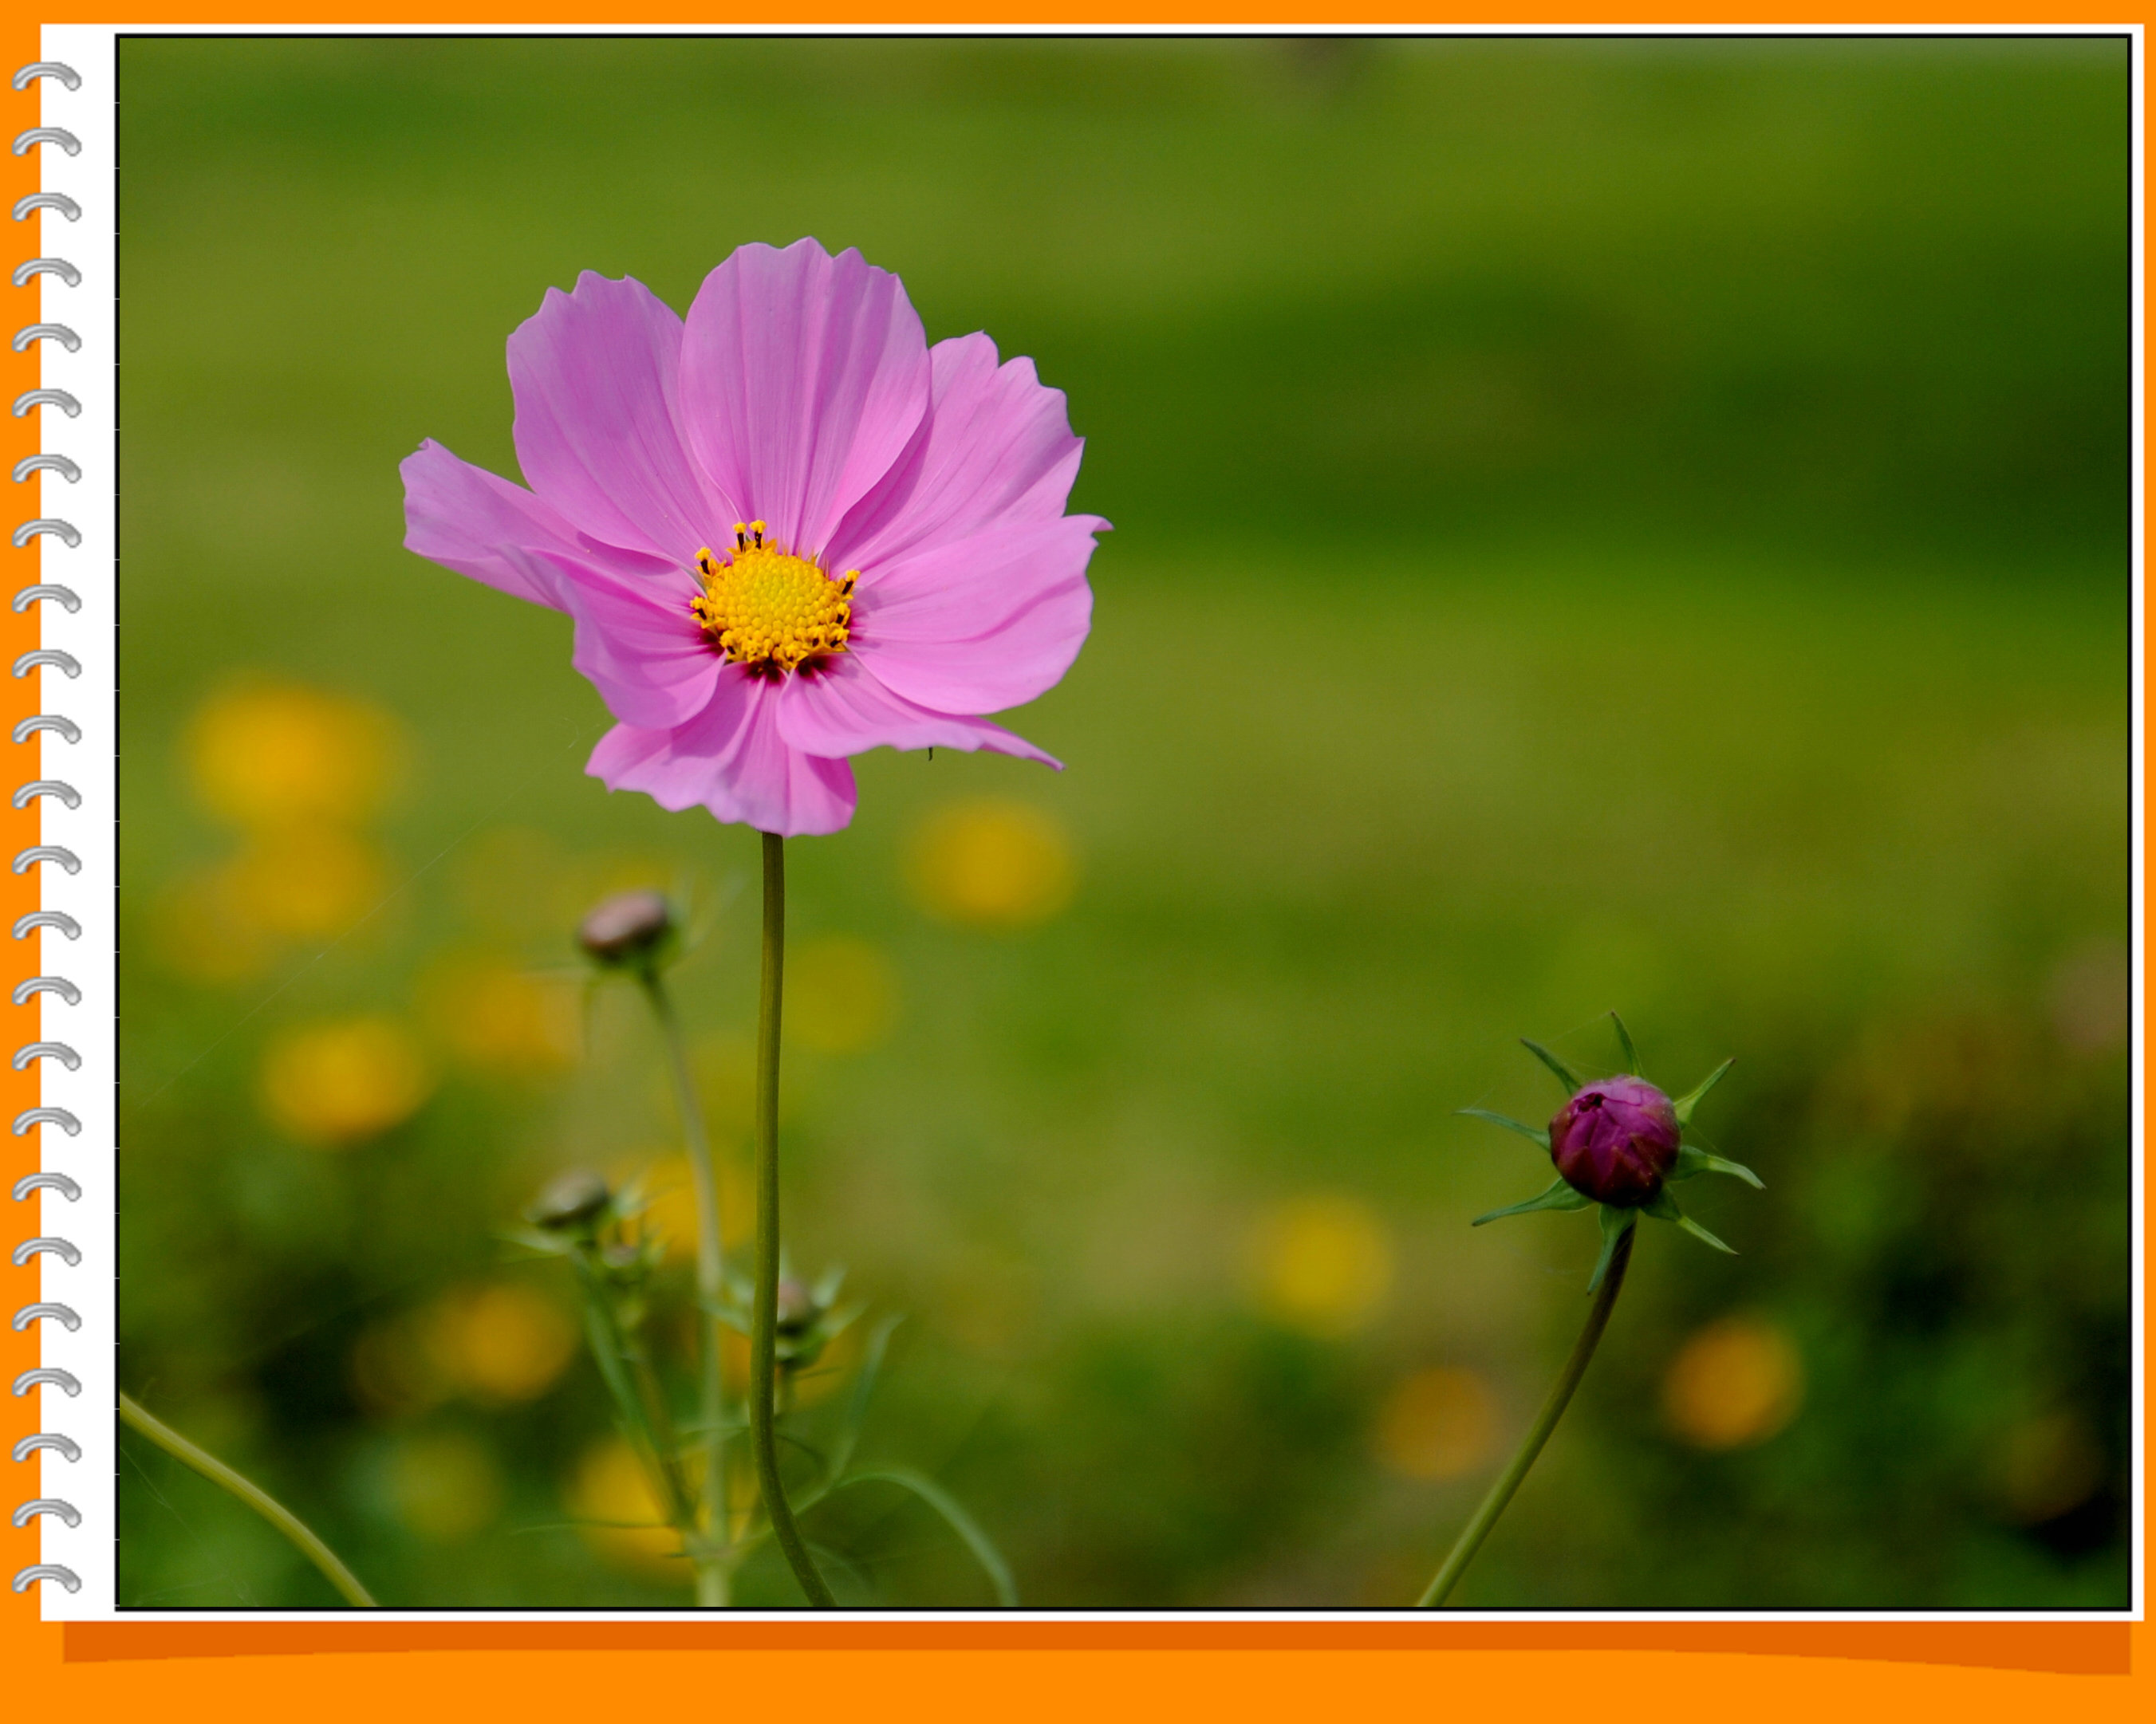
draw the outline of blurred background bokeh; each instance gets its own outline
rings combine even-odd
[[[1477,1606],[2125,1606],[2128,1557],[2129,85],[2124,41],[190,41],[123,42],[123,1383],[149,1407],[282,1494],[390,1603],[681,1603],[688,1583],[646,1537],[588,1525],[643,1511],[557,1266],[521,1260],[499,1233],[561,1167],[648,1172],[684,1239],[685,1183],[660,1060],[630,989],[585,993],[569,934],[603,891],[649,884],[680,895],[701,937],[675,975],[740,1214],[754,982],[754,838],[583,777],[604,713],[569,665],[567,625],[405,554],[396,464],[425,436],[514,475],[504,337],[580,269],[639,276],[679,309],[733,246],[812,235],[900,273],[933,339],[982,328],[1064,390],[1088,449],[1074,505],[1106,516],[1093,637],[1065,684],[1012,721],[1070,770],[975,757],[869,756],[850,829],[794,845],[785,1132],[790,1249],[884,1312],[904,1311],[863,1452],[932,1473],[999,1541],[1030,1603],[1398,1604],[1416,1593],[1538,1400],[1584,1312],[1591,1216],[1466,1223],[1545,1182],[1531,1150],[1455,1109],[1543,1116],[1557,1097],[1517,1035],[1606,1069],[1613,1007],[1671,1088],[1738,1054],[1700,1124],[1768,1183],[1686,1188],[1733,1259],[1654,1227],[1582,1397],[1459,1595]],[[123,1445],[123,1604],[327,1604],[327,1586],[249,1514],[131,1437]],[[860,1599],[981,1603],[980,1573],[930,1515],[867,1493],[814,1522]],[[745,1601],[795,1596],[760,1562]]]

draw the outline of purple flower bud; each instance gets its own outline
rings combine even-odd
[[[1600,1203],[1618,1207],[1637,1207],[1653,1201],[1678,1157],[1681,1134],[1673,1105],[1666,1094],[1638,1076],[1617,1075],[1586,1085],[1571,1098],[1549,1123],[1553,1162],[1562,1178],[1578,1192]]]

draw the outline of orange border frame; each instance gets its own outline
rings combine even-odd
[[[2155,1640],[2147,1623],[1496,1623],[1481,1620],[927,1622],[871,1621],[134,1623],[44,1625],[32,1596],[0,1597],[0,1691],[24,1718],[121,1712],[229,1717],[301,1705],[317,1719],[376,1718],[386,1702],[438,1716],[473,1709],[659,1712],[669,1701],[732,1710],[763,1704],[816,1717],[871,1711],[886,1716],[1095,1717],[1105,1705],[1147,1716],[1291,1716],[1362,1705],[1591,1713],[1605,1719],[1691,1717],[1739,1706],[1756,1719],[1944,1712],[1969,1720],[2061,1706],[2091,1721],[2156,1716]],[[1652,20],[1664,23],[2018,23],[2028,12],[1911,4],[1883,18],[1799,4],[1752,19],[1678,4]],[[922,23],[918,8],[860,1],[813,20],[763,8],[645,3],[638,21],[689,26],[812,22],[870,27]],[[360,2],[331,8],[227,2],[213,16],[228,24],[433,23],[404,8]],[[1525,23],[1548,18],[1501,3],[1470,12],[1377,3],[1357,8],[1358,24]],[[478,1],[459,8],[458,22],[542,24],[588,22],[589,6]],[[1207,4],[1170,14],[1173,22],[1289,24],[1310,19],[1308,6]],[[1167,23],[1127,6],[1080,3],[1037,13],[1036,22],[1101,25]],[[0,22],[0,69],[38,58],[38,23],[14,19]],[[1009,25],[1035,8],[946,3],[937,23]],[[131,23],[202,24],[207,9],[153,0],[124,9]],[[0,1530],[0,1575],[37,1560],[35,1525]],[[0,136],[38,123],[37,95],[0,87]],[[36,357],[0,350],[0,399],[38,385]],[[0,1119],[37,1103],[37,1075],[0,1069]],[[0,807],[0,855],[38,841],[37,813]],[[8,203],[37,185],[36,156],[0,157],[0,198]],[[0,998],[0,1046],[36,1039],[37,1010]],[[36,877],[0,875],[0,921],[36,906]],[[36,1298],[35,1265],[0,1267],[0,1310]],[[35,450],[37,421],[0,419],[0,464]],[[0,658],[36,645],[35,618],[0,611]],[[0,1330],[0,1376],[36,1363],[36,1337]],[[1605,4],[1573,3],[1562,21],[1584,26],[1640,22],[1638,13]],[[36,577],[38,551],[0,545],[7,591]],[[34,684],[0,683],[0,728],[34,709]],[[5,1183],[34,1165],[35,1138],[0,1138]],[[10,328],[36,320],[35,284],[12,290]],[[32,14],[39,21],[111,17],[104,7],[50,6]],[[2141,23],[2093,7],[2075,22]]]

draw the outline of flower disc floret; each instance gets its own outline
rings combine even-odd
[[[731,662],[772,681],[847,650],[856,571],[833,580],[811,560],[791,555],[765,541],[766,524],[757,521],[736,526],[736,547],[730,560],[721,562],[707,546],[699,550],[696,569],[706,590],[690,601],[690,608],[706,635]]]
[[[1672,1101],[1657,1087],[1636,1075],[1617,1075],[1586,1085],[1571,1096],[1549,1123],[1552,1161],[1567,1183],[1591,1199],[1616,1207],[1639,1207],[1653,1202],[1678,1158],[1681,1134]]]

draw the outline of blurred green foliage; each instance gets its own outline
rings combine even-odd
[[[1106,515],[1094,637],[1066,682],[1013,721],[1070,764],[870,756],[853,827],[790,847],[796,951],[785,1123],[791,1250],[904,1312],[863,1454],[932,1472],[1000,1540],[1030,1603],[1397,1604],[1416,1593],[1536,1402],[1582,1316],[1592,1217],[1466,1224],[1535,1188],[1529,1149],[1453,1111],[1554,1104],[1517,1034],[1614,1065],[1603,1012],[1622,1009],[1654,1074],[1681,1084],[1738,1054],[1699,1123],[1768,1187],[1686,1190],[1737,1259],[1654,1229],[1581,1398],[1458,1595],[1474,1606],[2125,1606],[2128,1601],[2129,69],[2124,41],[804,42],[142,39],[122,44],[122,1379],[150,1408],[285,1496],[390,1603],[678,1603],[686,1578],[571,1522],[604,1517],[608,1413],[558,1285],[497,1236],[555,1170],[665,1166],[674,1142],[660,1056],[625,990],[581,997],[569,931],[601,890],[654,883],[683,893],[704,935],[676,974],[727,1157],[741,1163],[754,977],[753,839],[582,777],[605,715],[567,664],[567,626],[403,553],[396,462],[425,435],[513,475],[503,337],[579,269],[638,275],[678,307],[735,244],[812,234],[900,272],[933,338],[982,327],[1065,390],[1088,449],[1074,505]],[[326,1604],[326,1587],[242,1510],[132,1443],[121,1478],[123,1603]],[[925,1511],[867,1491],[814,1517],[857,1599],[978,1603],[979,1572]],[[743,1577],[745,1602],[791,1599],[770,1567]]]

